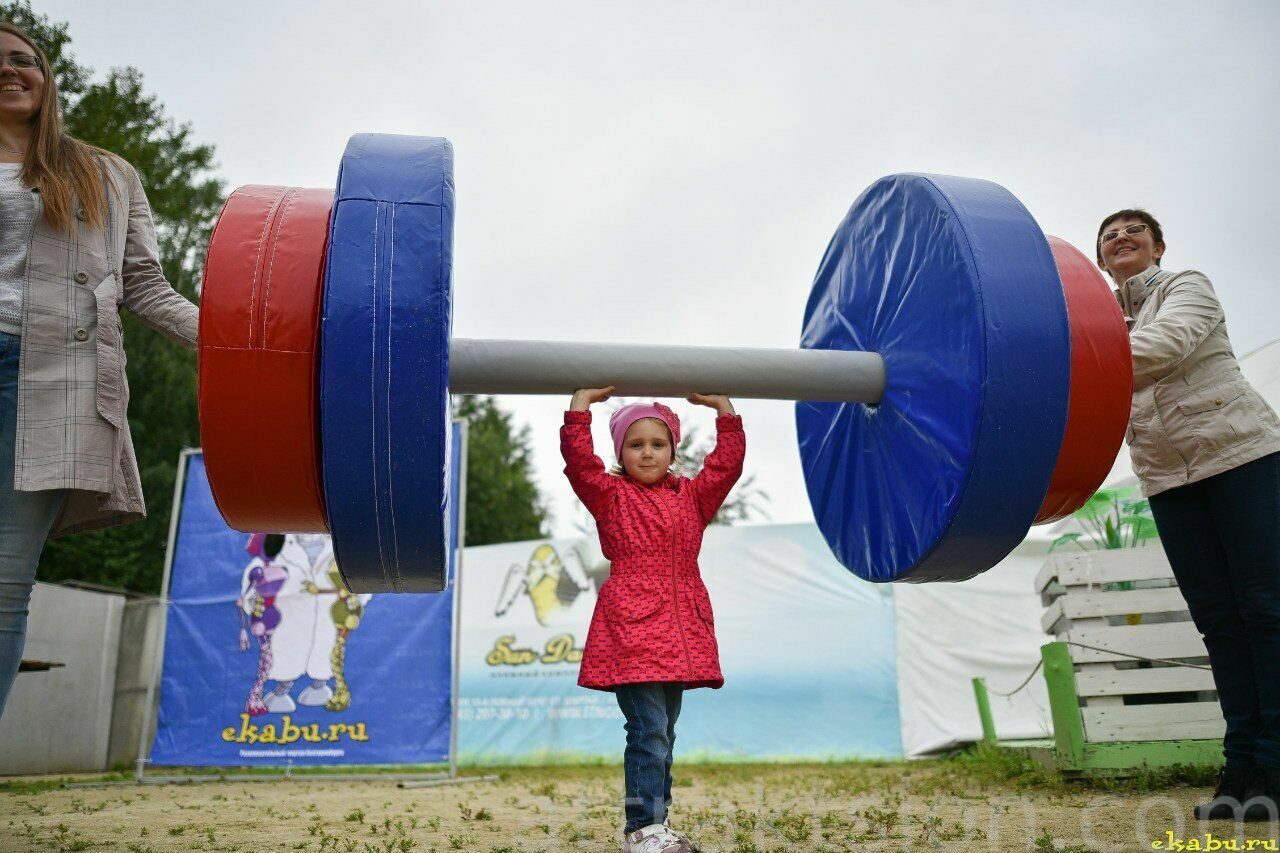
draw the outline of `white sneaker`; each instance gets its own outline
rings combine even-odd
[[[687,853],[692,849],[685,844],[662,823],[647,826],[625,835],[621,849],[622,853]]]

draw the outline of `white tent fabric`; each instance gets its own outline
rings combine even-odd
[[[960,584],[894,585],[899,693],[903,752],[909,757],[920,757],[982,737],[970,679],[984,676],[991,691],[1008,692],[1018,686],[1039,660],[1039,647],[1048,639],[1038,623],[1043,609],[1032,585],[1055,536],[1076,525],[1070,518],[1047,530],[1038,527],[1004,562],[973,580]],[[1053,732],[1043,677],[1039,673],[1011,699],[991,694],[992,711],[998,735],[1003,739],[1048,737]],[[1240,358],[1241,371],[1267,401],[1280,411],[1280,343],[1278,339]],[[1124,485],[1135,481],[1127,448],[1123,446],[1104,486]]]
[[[990,691],[1012,693],[1036,667],[1046,637],[1039,624],[1043,610],[1033,580],[1044,562],[1052,536],[1038,529],[1008,557],[988,572],[958,584],[894,584],[899,708],[903,754],[909,758],[920,757],[981,739],[981,726],[972,685],[973,677],[983,677]],[[1009,699],[991,693],[991,708],[998,736],[1003,740],[1051,737],[1052,727],[1044,678],[1038,673]]]
[[[1038,625],[1043,608],[1032,587],[1052,539],[1040,530],[991,571],[960,584],[872,584],[856,579],[836,561],[814,524],[714,527],[707,531],[700,563],[714,601],[726,687],[693,695],[682,719],[683,755],[719,760],[921,756],[981,739],[981,729],[971,679],[981,675],[993,692],[1010,693],[1033,672],[1045,638]],[[576,661],[570,656],[515,652],[582,646],[596,602],[596,586],[608,566],[590,541],[539,540],[468,548],[465,559],[459,674],[460,754],[496,763],[520,762],[550,755],[612,757],[622,722],[611,697],[576,687]],[[1043,677],[1037,673],[1011,699],[991,695],[998,735],[1007,739],[1045,737],[1051,729]],[[553,578],[560,566],[568,577]]]

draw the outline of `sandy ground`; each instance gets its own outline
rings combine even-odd
[[[985,850],[1084,851],[1151,850],[1171,837],[1193,849],[1245,849],[1276,849],[1276,826],[1252,824],[1242,831],[1231,822],[1195,823],[1189,814],[1206,789],[1153,778],[1106,786],[1065,785],[1034,770],[990,758],[899,764],[676,766],[671,823],[707,852],[768,853],[775,851]],[[314,778],[264,782],[77,789],[55,788],[51,782],[13,781],[0,788],[0,849],[5,851],[68,850],[175,851],[386,851],[510,853],[517,851],[617,851],[620,839],[621,767],[471,769],[502,775],[500,781],[408,790],[389,780],[343,782]]]

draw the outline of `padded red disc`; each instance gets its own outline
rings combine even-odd
[[[201,297],[199,340],[199,408],[206,469],[216,504],[230,527],[249,532],[328,532],[320,479],[316,372],[319,313],[332,190],[247,186],[234,191],[222,210],[208,247]]]
[[[1132,366],[1128,332],[1117,300],[1093,260],[1059,238],[1047,236],[1063,283],[1070,322],[1071,352],[1071,373],[1067,424],[1050,486],[1034,523],[1039,524],[1062,519],[1081,507],[1096,491],[1110,471],[1122,443],[1128,421],[1132,391]]]

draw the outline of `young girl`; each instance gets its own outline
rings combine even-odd
[[[626,801],[623,853],[691,853],[692,845],[665,823],[671,800],[674,729],[684,689],[722,686],[712,608],[696,562],[704,532],[741,473],[746,445],[741,420],[726,396],[693,394],[688,401],[716,409],[717,445],[693,480],[669,472],[680,437],[680,423],[674,412],[659,403],[625,405],[609,418],[618,466],[611,474],[593,453],[590,404],[608,399],[614,387],[576,391],[560,435],[566,473],[574,490],[595,519],[604,555],[611,561],[611,575],[601,589],[586,642],[578,682],[583,687],[614,692],[626,721],[627,742],[624,757]]]

